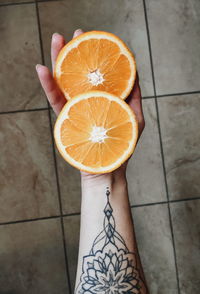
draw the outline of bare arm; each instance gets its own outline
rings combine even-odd
[[[129,202],[126,175],[126,171],[127,161],[117,170],[109,174],[93,175],[81,173],[82,189],[81,226],[79,250],[79,258],[77,270],[76,286],[75,293],[94,293],[110,294],[125,293],[129,294],[133,293],[144,294],[148,294],[148,292],[138,252]],[[36,68],[40,82],[55,113],[58,114],[66,102],[66,100],[56,84],[49,69],[45,66],[37,65]],[[132,92],[126,101],[134,111],[137,117],[139,124],[139,136],[142,132],[144,127],[144,119],[142,109],[141,96],[138,77],[137,78]],[[58,34],[54,34],[52,38],[51,55],[53,68],[57,56],[59,52],[65,44],[64,38]],[[81,29],[74,32],[74,37],[82,33]]]
[[[148,293],[146,286],[138,252],[129,202],[128,196],[127,185],[125,175],[120,171],[114,174],[101,175],[94,177],[82,176],[82,195],[81,218],[81,226],[78,263],[75,293]]]

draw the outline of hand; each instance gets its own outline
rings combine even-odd
[[[45,66],[41,65],[37,65],[36,70],[41,84],[49,102],[55,113],[57,115],[59,114],[66,102],[66,99],[57,85],[54,79],[50,70]],[[137,75],[134,87],[126,101],[136,114],[138,120],[139,126],[139,138],[144,128],[145,124],[142,108],[141,93],[139,83],[139,78],[137,73]],[[52,35],[51,52],[52,69],[54,70],[56,59],[60,51],[65,45],[65,40],[63,36],[57,33]],[[122,166],[111,174],[115,176],[121,175],[120,176],[125,174],[128,161],[128,159]],[[95,178],[101,175],[94,175],[83,172],[80,174],[85,178]],[[83,33],[83,30],[78,29],[73,33],[73,38]]]

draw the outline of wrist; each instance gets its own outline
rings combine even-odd
[[[82,196],[83,198],[87,197],[85,198],[91,197],[88,195],[99,195],[99,198],[101,198],[101,194],[104,197],[107,188],[109,188],[110,192],[118,198],[118,196],[123,197],[122,195],[127,194],[127,184],[126,175],[124,171],[120,170],[113,171],[115,172],[104,174],[94,174],[96,175],[91,174],[81,173]]]
[[[106,203],[107,199],[106,194],[108,188],[110,192],[110,200],[115,209],[120,210],[125,207],[129,207],[128,191],[127,184],[126,176],[124,172],[119,171],[113,173],[101,174],[96,175],[86,174],[81,174],[82,195],[81,208],[81,215],[86,216],[88,209],[93,214],[94,218],[100,218],[99,222],[101,223],[102,219],[101,220],[102,214],[100,213],[104,210]]]
[[[109,173],[99,174],[91,174],[83,172],[81,172],[81,181],[82,185],[90,187],[105,185],[107,183],[110,185],[125,185],[127,184],[126,175],[126,171],[124,170],[118,169],[113,172]]]

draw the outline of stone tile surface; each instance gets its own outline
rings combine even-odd
[[[0,127],[1,131],[0,136],[1,153],[0,162],[0,183],[1,187],[0,208],[0,222],[3,222],[41,217],[59,214],[57,190],[56,184],[50,133],[48,111],[39,111],[33,112],[17,113],[0,115]]]
[[[173,1],[159,0],[146,0],[149,23],[151,42],[157,93],[158,94],[162,94],[193,91],[200,91],[200,86],[199,80],[200,72],[200,4],[199,0],[179,0]]]
[[[165,187],[160,149],[159,137],[157,123],[157,118],[155,108],[155,104],[154,99],[147,99],[143,101],[143,105],[144,113],[146,124],[145,129],[141,137],[138,145],[132,157],[129,162],[127,176],[128,180],[130,201],[132,205],[135,204],[141,204],[145,203],[165,201],[166,199]]]
[[[65,238],[66,238],[67,250],[68,263],[70,270],[70,279],[71,283],[72,291],[74,290],[76,277],[76,273],[78,258],[79,239],[80,227],[80,217],[79,215],[75,215],[73,216],[69,216],[64,218]]]
[[[200,200],[194,200],[196,201],[191,201],[176,203],[171,203],[171,208],[173,224],[176,250],[177,262],[178,267],[180,284],[181,294],[199,293],[200,287],[200,229]]]
[[[81,192],[81,187],[80,172],[65,161],[60,154],[55,145],[58,171],[60,188],[62,202],[63,212],[64,214],[75,213],[80,212]],[[53,128],[56,120],[56,117],[52,110],[51,112],[52,122]]]
[[[61,196],[62,200],[63,213],[65,214],[72,213],[80,212],[81,198],[81,189],[80,172],[65,161],[58,152],[56,152],[57,156],[57,160],[59,179]]]
[[[38,81],[35,70],[35,65],[41,62],[41,58],[37,22],[36,13],[34,4],[20,5],[0,6],[0,24],[1,36],[0,49],[1,53],[0,58],[1,67],[0,78],[0,112],[35,108],[46,107],[47,104]]]
[[[64,253],[60,223],[60,220],[52,220],[47,220],[0,226],[0,262],[1,266],[0,281],[0,293],[5,293],[36,294],[69,294],[66,275]]]
[[[132,213],[134,220],[137,240],[142,263],[150,293],[155,294],[178,294],[173,251],[170,227],[169,224],[168,209],[166,203],[161,205],[156,205],[143,207],[139,207],[132,209]]]
[[[113,32],[123,39],[127,44],[135,53],[139,72],[141,80],[142,92],[144,96],[149,96],[153,95],[153,91],[150,64],[146,31],[144,16],[143,5],[142,0],[131,1],[133,0],[112,0],[108,1],[104,0],[100,1],[88,1],[82,0],[76,1],[70,0],[60,1],[61,2],[43,3],[39,4],[43,39],[45,55],[45,60],[49,65],[50,43],[52,33],[57,32],[63,34],[66,38],[66,40],[70,40],[74,30],[81,27],[84,31],[93,30],[103,30]]]
[[[165,160],[169,193],[169,197],[172,199],[177,199],[193,197],[200,197],[200,180],[199,182],[200,166],[199,162],[200,158],[200,122],[199,118],[200,110],[200,94],[197,95],[191,95],[168,97],[159,99],[159,107],[161,128]]]

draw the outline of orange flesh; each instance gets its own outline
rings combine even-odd
[[[103,97],[93,97],[88,99],[82,100],[72,106],[68,113],[68,118],[63,121],[61,128],[61,139],[62,143],[66,148],[67,153],[75,160],[83,164],[94,168],[99,167],[103,167],[113,163],[121,156],[128,147],[132,136],[132,126],[127,113],[122,107],[114,101],[110,101]],[[95,142],[91,141],[90,136],[94,126],[105,128],[107,137],[101,142]]]
[[[121,53],[117,44],[109,40],[103,39],[90,39],[81,42],[78,46],[70,51],[62,62],[61,69],[61,74],[57,81],[60,87],[71,97],[73,97],[81,93],[93,90],[99,90],[106,91],[119,97],[127,87],[131,74],[131,70],[129,62],[126,56]],[[104,80],[99,85],[93,85],[88,78],[88,74],[96,71],[98,69]]]

